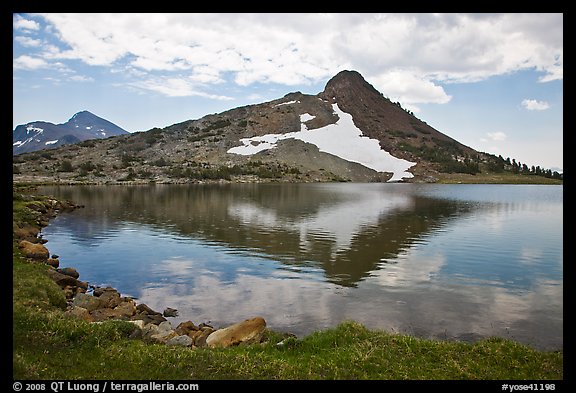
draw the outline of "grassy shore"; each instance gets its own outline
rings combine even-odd
[[[473,175],[461,173],[444,173],[438,174],[438,183],[443,184],[532,184],[555,185],[563,185],[563,180],[548,178],[541,176],[518,174],[508,172],[494,173],[484,172]]]
[[[563,352],[542,352],[509,340],[494,338],[483,340],[473,344],[422,339],[380,331],[369,330],[355,322],[349,321],[327,330],[317,332],[302,338],[285,338],[281,333],[267,331],[264,343],[220,349],[170,347],[147,343],[131,336],[135,326],[127,322],[113,321],[96,324],[66,317],[64,313],[66,302],[61,289],[46,276],[47,265],[31,262],[22,256],[14,239],[13,247],[13,379],[124,379],[147,380],[259,379],[288,380],[316,379],[443,380],[477,379],[534,380],[563,380]],[[34,224],[36,216],[32,208],[34,200],[13,198],[13,229],[23,223]]]

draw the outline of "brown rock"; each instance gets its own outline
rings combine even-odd
[[[102,304],[99,298],[91,295],[85,294],[78,294],[73,301],[73,305],[78,307],[82,307],[86,309],[90,312],[92,312],[98,309],[102,308]]]
[[[130,318],[131,321],[142,321],[142,322],[144,325],[153,324],[153,320],[148,314],[142,313],[137,313]]]
[[[115,307],[115,310],[121,315],[120,318],[125,319],[127,319],[131,317],[135,314],[136,310],[136,309],[135,305],[133,301],[124,301],[119,304],[119,305]]]
[[[57,272],[70,276],[76,279],[80,278],[79,277],[79,274],[77,270],[75,268],[67,267],[65,268],[61,268],[57,269]]]
[[[209,336],[215,331],[214,329],[207,327],[206,327],[201,330],[199,336],[198,334],[194,334],[194,341],[196,346],[199,347],[206,347],[207,345],[206,341]]]
[[[255,317],[215,331],[207,337],[206,342],[207,346],[212,347],[227,347],[240,344],[247,344],[259,342],[261,339],[266,327],[266,323],[264,319],[260,317]]]
[[[80,288],[84,291],[82,292],[86,292],[88,288],[88,282],[83,281],[79,280],[77,280],[77,284],[79,288]]]
[[[170,321],[166,321],[161,323],[156,331],[157,332],[149,337],[154,341],[161,343],[165,343],[172,338],[173,338],[179,335],[173,330]]]
[[[95,322],[99,322],[108,320],[113,319],[123,319],[123,316],[121,311],[119,310],[107,308],[100,308],[90,312],[90,313],[92,317]]]
[[[187,322],[182,322],[176,327],[175,331],[180,335],[190,335],[190,333],[201,330],[191,321],[185,321]]]
[[[188,334],[189,337],[193,339],[194,343],[196,346],[200,346],[197,342],[199,338],[199,337],[203,335],[203,331],[199,330],[195,330],[197,331],[190,331]],[[204,346],[205,344],[205,340],[209,334],[206,334],[204,338]]]
[[[193,343],[193,339],[186,335],[180,335],[172,338],[167,341],[166,340],[166,345],[169,346],[177,346],[192,347]]]
[[[19,227],[15,229],[14,230],[14,236],[18,239],[28,240],[29,241],[34,243],[37,241],[37,237],[40,230],[36,227],[28,225],[23,226],[25,227]]]
[[[107,288],[97,287],[93,287],[93,296],[99,297],[100,296],[105,292]],[[112,289],[111,287],[108,288]]]
[[[76,287],[82,284],[81,283],[81,282],[74,278],[70,276],[60,273],[55,270],[51,269],[47,269],[47,275],[54,281],[63,289],[68,286],[72,287]]]
[[[45,246],[41,244],[37,244],[30,242],[26,240],[19,241],[19,247],[22,253],[25,257],[34,259],[47,261],[49,257],[49,251]]]
[[[122,301],[121,300],[120,294],[115,290],[107,290],[99,296],[100,302],[102,303],[103,307],[114,308],[118,306],[119,306]]]
[[[63,289],[64,294],[66,299],[72,299],[76,294],[77,287],[73,286],[65,286]]]
[[[137,306],[137,310],[140,312],[143,312],[149,315],[162,315],[161,313],[153,310],[150,307],[143,303],[142,303]]]
[[[73,306],[73,307],[65,312],[65,315],[71,316],[77,318],[90,322],[94,322],[93,318],[88,311],[88,310],[82,307]]]
[[[46,263],[51,266],[55,268],[58,268],[59,266],[59,260],[56,258],[49,258]]]
[[[155,342],[164,344],[169,340],[173,338],[178,336],[176,332],[172,330],[168,331],[167,331],[152,335],[150,338]]]
[[[177,317],[178,315],[178,310],[177,310],[173,308],[167,307],[163,312],[163,316],[166,317]]]
[[[149,323],[157,325],[159,325],[163,322],[165,322],[168,320],[160,314],[156,314],[150,315],[151,314],[146,314],[146,315],[150,320],[150,322]]]

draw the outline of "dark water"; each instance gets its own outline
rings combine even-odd
[[[345,184],[259,184],[42,187],[42,192],[83,204],[87,207],[55,218],[43,232],[51,253],[59,254],[61,266],[75,266],[84,280],[96,285],[110,285],[161,312],[166,307],[178,308],[180,314],[172,323],[189,320],[221,326],[259,315],[265,318],[270,328],[302,336],[352,318],[371,328],[432,338],[470,340],[494,335],[514,339],[540,349],[560,349],[563,345],[563,190],[561,186],[497,185]]]

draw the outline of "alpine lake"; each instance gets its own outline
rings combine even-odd
[[[542,350],[563,349],[563,186],[543,185],[353,183],[252,184],[128,185],[87,186],[42,186],[38,192],[82,204],[86,207],[56,216],[42,232],[51,253],[59,255],[60,266],[77,268],[81,279],[97,286],[111,286],[158,311],[175,307],[180,315],[170,319],[174,326],[181,321],[206,322],[218,328],[256,316],[264,317],[269,328],[302,336],[336,325],[345,320],[354,320],[370,328],[434,339],[471,341],[494,336],[509,338]]]

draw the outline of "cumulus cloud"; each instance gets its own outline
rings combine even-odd
[[[31,70],[50,67],[49,65],[44,59],[27,55],[23,55],[13,60],[13,69],[20,69]]]
[[[196,88],[193,82],[184,78],[155,78],[128,83],[128,85],[141,89],[156,92],[171,97],[198,96],[212,99],[223,100],[229,100],[232,98],[225,96],[206,93]]]
[[[13,18],[13,28],[16,30],[37,30],[41,27],[40,26],[37,22],[23,18],[21,15],[15,15]]]
[[[39,47],[42,45],[42,41],[37,39],[34,39],[27,36],[17,36],[14,38],[16,42],[23,46],[30,47]]]
[[[70,77],[69,80],[77,82],[92,82],[95,80],[91,77],[82,75],[74,75]]]
[[[423,77],[417,71],[409,70],[399,70],[395,69],[372,78],[375,87],[393,101],[398,101],[417,110],[419,108],[414,104],[425,103],[436,103],[441,104],[449,102],[451,98],[442,87]]]
[[[308,84],[324,81],[344,68],[358,71],[384,93],[410,105],[422,103],[446,103],[451,99],[440,84],[455,82],[472,82],[524,69],[534,69],[542,72],[541,83],[563,78],[563,14],[262,14],[50,14],[34,15],[36,19],[42,18],[58,43],[58,47],[41,53],[45,59],[78,60],[86,64],[143,71],[145,78],[139,84],[167,95],[176,96],[195,92],[198,88],[197,82],[205,84],[221,83],[226,79],[242,86],[258,83],[271,83],[291,86]],[[14,29],[39,29],[37,22],[18,16],[14,18]],[[162,73],[168,84],[165,88],[149,81],[151,73]],[[187,76],[185,80],[176,80],[175,73]]]
[[[507,136],[505,133],[501,132],[488,132],[490,133],[486,133],[487,139],[483,139],[482,141],[486,141],[488,140],[497,142],[506,140]]]
[[[533,99],[524,99],[521,103],[521,104],[525,109],[533,111],[534,110],[539,111],[549,109],[550,106],[548,102],[544,101],[540,101]]]

